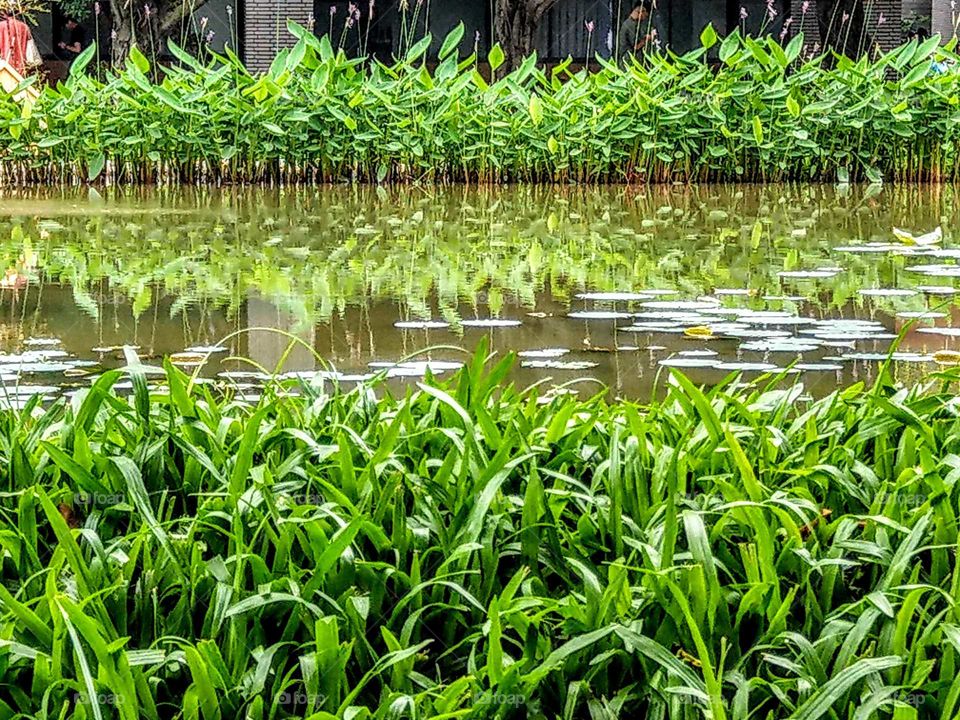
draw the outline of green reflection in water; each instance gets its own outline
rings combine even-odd
[[[875,317],[897,329],[894,312],[927,310],[925,297],[862,297],[860,289],[952,283],[905,272],[917,259],[891,253],[853,254],[835,248],[872,242],[892,243],[894,225],[921,232],[943,224],[949,249],[958,212],[954,188],[852,188],[766,186],[587,190],[547,188],[380,190],[368,188],[327,187],[305,190],[164,190],[84,196],[46,191],[5,194],[0,222],[0,256],[10,269],[1,299],[6,321],[1,341],[8,350],[29,335],[55,334],[78,356],[101,342],[139,342],[158,354],[216,340],[236,329],[265,322],[305,335],[327,357],[358,366],[377,356],[397,356],[438,337],[395,330],[396,320],[441,318],[452,324],[454,342],[463,336],[460,319],[491,316],[523,318],[525,326],[502,339],[501,349],[620,342],[606,337],[613,327],[559,319],[534,333],[526,314],[560,316],[570,307],[594,307],[573,297],[583,291],[635,291],[649,288],[672,289],[689,299],[721,289],[749,290],[752,296],[735,300],[756,309],[791,309],[818,317]],[[835,277],[813,280],[783,279],[780,272],[841,267]],[[803,295],[808,303],[768,302],[763,296]],[[251,310],[251,303],[266,303],[267,313]]]

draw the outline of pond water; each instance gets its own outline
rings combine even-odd
[[[319,379],[334,370],[349,382],[434,347],[390,373],[416,379],[428,365],[447,373],[485,336],[496,351],[523,353],[515,378],[521,384],[595,379],[624,396],[646,398],[666,367],[680,367],[697,381],[712,382],[740,369],[749,380],[791,365],[815,393],[872,377],[895,336],[904,331],[898,373],[912,377],[937,368],[933,354],[960,348],[960,308],[953,297],[960,272],[960,244],[955,244],[959,196],[954,188],[765,187],[402,189],[328,187],[297,190],[7,191],[0,193],[0,250],[6,270],[0,284],[0,376],[11,399],[85,386],[102,368],[122,366],[131,356],[120,348],[131,345],[142,362],[156,366],[168,354],[189,369],[202,360],[200,374],[247,387],[256,373],[295,372]],[[893,228],[921,237],[919,246]]]

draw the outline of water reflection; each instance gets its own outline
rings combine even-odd
[[[354,374],[436,344],[471,348],[486,335],[498,351],[568,350],[560,356],[526,356],[517,380],[597,378],[624,394],[644,396],[665,361],[702,380],[718,379],[730,371],[785,367],[800,360],[808,384],[821,389],[869,377],[875,370],[872,355],[886,352],[891,338],[914,322],[900,349],[928,363],[931,353],[956,347],[954,285],[958,270],[953,245],[958,196],[953,188],[835,188],[809,186],[612,189],[405,189],[328,187],[305,190],[161,190],[103,195],[60,191],[2,193],[0,256],[6,270],[0,282],[0,373],[12,376],[31,340],[51,340],[48,352],[67,352],[68,362],[95,361],[109,367],[123,363],[119,345],[138,345],[141,358],[155,358],[236,336],[203,369],[208,375],[241,367],[227,355],[242,355],[263,369],[318,370],[326,364]],[[894,226],[921,236],[942,225],[946,233],[941,245],[916,248],[893,235]],[[277,328],[286,335],[241,331],[252,328]],[[432,354],[439,360],[459,357],[446,349]],[[42,383],[63,382],[62,374],[48,373]],[[303,341],[288,352],[290,337]],[[25,373],[18,383],[37,380]]]

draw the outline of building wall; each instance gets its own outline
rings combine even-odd
[[[485,55],[490,46],[486,39],[490,33],[487,9],[484,2],[458,2],[452,3],[440,1],[431,4],[431,14],[429,20],[429,29],[433,37],[431,54],[438,53],[445,38],[461,21],[464,25],[464,35],[460,49],[461,55],[468,55],[474,51],[474,47],[478,44],[478,50]]]
[[[766,32],[779,36],[789,20],[789,32],[804,31],[809,52],[819,40],[815,8],[817,0],[810,0],[806,14],[803,0],[776,0],[777,16],[771,19],[766,16],[767,0],[740,0],[733,5],[727,0],[699,0],[695,2],[661,2],[659,11],[669,46],[679,53],[697,47],[701,30],[710,22],[722,34],[731,30],[735,21],[749,33]],[[537,36],[537,50],[541,57],[555,59],[567,57],[582,58],[589,54],[609,55],[608,38],[616,36],[619,6],[621,15],[630,0],[558,0],[542,23]],[[318,33],[328,32],[331,21],[329,7],[336,6],[334,45],[339,43],[347,3],[334,0],[248,0],[245,4],[244,35],[244,58],[252,70],[265,71],[278,51],[294,43],[286,28],[286,19],[291,18],[305,25],[312,21],[316,3]],[[903,42],[907,25],[932,17],[933,31],[953,35],[953,14],[950,0],[869,0],[868,7],[868,32],[884,51]],[[429,18],[421,17],[418,38],[428,27],[434,37],[434,53],[448,32],[460,21],[466,26],[461,53],[472,52],[479,36],[479,50],[484,56],[490,45],[489,13],[484,1],[432,0]],[[401,20],[396,0],[378,0],[369,38],[355,39],[367,34],[353,30],[347,37],[348,52],[357,52],[359,43],[364,42],[381,54],[400,51]],[[209,0],[211,21],[231,0]],[[229,24],[218,22],[217,34],[229,35]],[[748,16],[744,22],[730,9],[745,8]],[[361,1],[356,4],[366,13],[367,4]],[[588,33],[587,23],[592,23],[594,30]]]
[[[932,8],[933,3],[932,0],[903,0],[902,7],[902,16],[905,29],[911,29],[919,25],[929,31],[930,27]]]
[[[951,38],[956,34],[957,28],[957,11],[953,9],[953,3],[949,0],[932,0],[931,7],[931,17],[932,33],[939,33],[943,38],[947,39]]]
[[[249,0],[245,3],[244,30],[244,60],[252,71],[266,71],[280,49],[294,46],[294,39],[288,32],[286,26],[288,18],[306,26],[313,18],[313,0]]]
[[[610,57],[612,41],[616,32],[611,36],[613,29],[613,11],[610,0],[557,0],[556,4],[548,11],[537,32],[536,47],[539,57],[549,59],[584,58],[598,54],[604,57]],[[630,4],[621,0],[622,5]],[[588,29],[588,25],[593,28],[592,32]]]
[[[239,41],[237,34],[238,20],[233,9],[237,4],[234,0],[206,0],[202,6],[193,14],[194,30],[198,35],[204,35],[203,39],[204,43],[209,39],[209,46],[211,50],[220,53],[228,46],[236,52]]]
[[[882,50],[889,50],[901,44],[905,35],[902,21],[904,0],[874,0],[866,3],[867,23],[867,31]],[[794,28],[800,27],[808,41],[806,45],[809,51],[820,44],[819,29],[817,24],[816,7],[816,0],[811,0],[806,13],[803,12],[804,0],[791,0],[791,15],[794,19]]]

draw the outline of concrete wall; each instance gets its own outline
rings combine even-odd
[[[245,4],[244,33],[244,59],[250,69],[256,71],[264,71],[268,69],[275,56],[281,49],[291,47],[295,44],[295,39],[286,30],[287,19],[292,19],[306,26],[312,20],[314,8],[313,0],[248,0]]]
[[[330,7],[336,7],[332,36],[335,47],[343,38],[348,53],[357,54],[363,46],[386,61],[390,54],[401,52],[411,39],[421,38],[427,29],[434,35],[432,50],[435,54],[444,38],[460,21],[466,26],[460,52],[465,55],[473,51],[479,33],[479,53],[484,57],[490,46],[488,0],[431,0],[429,17],[422,11],[416,28],[408,27],[406,44],[402,37],[403,20],[396,0],[377,0],[373,20],[368,22],[368,2],[356,0],[362,14],[360,24],[344,31],[347,0],[247,0],[245,12],[245,60],[253,70],[266,70],[279,49],[292,46],[293,39],[286,31],[287,17],[306,25],[316,12],[316,33],[329,33],[331,25]],[[543,22],[537,37],[537,51],[544,58],[583,57],[588,54],[609,55],[608,38],[616,35],[618,5],[622,15],[630,0],[558,0]],[[952,36],[954,19],[950,0],[869,0],[868,4],[868,32],[884,50],[902,43],[906,24],[932,15],[933,30]],[[671,48],[680,53],[697,47],[702,29],[711,22],[720,34],[730,31],[727,0],[699,0],[695,2],[660,2],[658,22]],[[790,17],[790,32],[804,31],[809,52],[819,40],[815,10],[816,0],[810,0],[808,12],[803,14],[803,0],[776,0],[777,17],[765,20],[767,0],[739,0],[749,16],[742,26],[754,35],[762,29],[778,36]],[[223,19],[224,9],[232,0],[209,0],[206,10],[215,33],[229,38],[229,26]],[[411,0],[406,20],[410,24],[416,0]],[[587,33],[585,22],[594,23],[593,35]]]
[[[919,25],[929,31],[933,4],[932,0],[903,0],[902,5],[902,16],[905,28],[909,29]],[[949,7],[949,0],[947,4]]]
[[[429,29],[434,38],[431,49],[432,54],[439,52],[443,40],[460,22],[464,22],[465,30],[464,37],[460,47],[461,55],[472,54],[479,33],[479,48],[484,57],[489,49],[488,39],[490,32],[487,9],[482,1],[466,2],[445,2],[441,0],[431,4],[431,12],[429,20]]]
[[[536,47],[539,57],[551,59],[579,58],[592,57],[598,54],[608,58],[612,53],[612,45],[616,38],[613,16],[616,12],[616,7],[612,8],[610,0],[557,0],[556,4],[549,10],[538,31]],[[614,0],[615,5],[625,6],[631,4],[623,0]],[[592,23],[593,32],[588,32],[587,23]]]
[[[237,4],[236,0],[208,0],[194,13],[194,21],[195,31],[201,36],[212,34],[212,39],[209,46],[215,52],[222,53],[227,45],[236,52],[239,42],[239,38],[237,34],[238,20],[236,11],[231,15],[227,8],[236,8]],[[203,37],[204,42],[207,37]]]
[[[902,20],[904,0],[873,0],[866,3],[867,15],[867,31],[876,43],[884,50],[889,50],[901,44],[905,36]],[[803,0],[791,0],[791,15],[794,19],[793,28],[802,30],[807,40],[806,47],[810,50],[821,44],[816,16],[816,0],[811,0],[807,14],[802,13]]]
[[[931,24],[933,33],[938,33],[946,39],[952,38],[956,34],[957,26],[957,11],[952,8],[951,0],[932,0],[931,14],[932,18]]]

